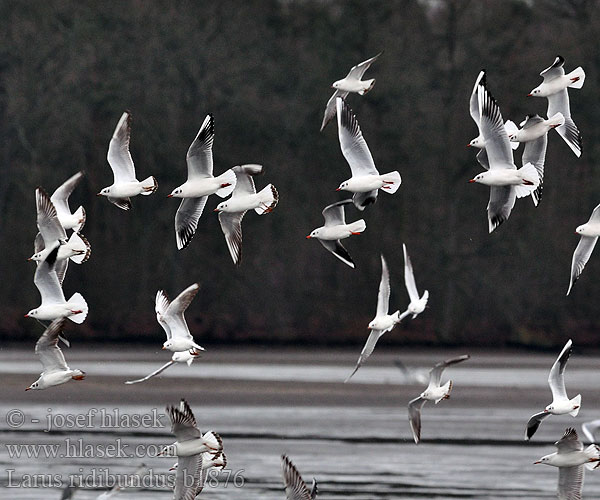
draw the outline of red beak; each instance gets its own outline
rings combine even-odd
[[[336,188],[336,191],[340,191],[342,189],[340,188]]]
[[[307,234],[306,239],[311,239],[311,237],[312,236],[308,235]]]
[[[27,391],[31,390],[31,387],[28,387],[24,390]]]
[[[174,197],[172,196],[174,195],[170,194],[166,196],[168,197],[166,198],[169,198]]]
[[[102,194],[101,193],[97,193],[96,196],[101,196]]]
[[[25,314],[24,317],[26,317],[26,318],[30,316],[27,314]]]
[[[467,182],[470,183],[475,183],[476,182],[475,179],[471,179]]]
[[[526,95],[529,97],[533,95],[530,93]]]
[[[471,147],[471,144],[467,144],[466,147]]]

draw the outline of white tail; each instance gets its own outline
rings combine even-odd
[[[143,189],[144,190],[140,193],[143,195],[149,195],[153,193],[157,190],[158,186],[158,184],[156,180],[153,176],[149,176],[149,177],[145,179],[140,183]]]
[[[86,319],[88,312],[88,307],[87,303],[83,297],[80,293],[76,293],[69,299],[68,303],[69,307],[73,310],[77,310],[82,311],[68,317],[70,320],[80,325]]]
[[[81,264],[89,259],[91,252],[91,246],[87,240],[84,236],[76,232],[74,232],[69,239],[68,244],[73,250],[84,252],[83,253],[71,256],[70,259],[77,264]]]
[[[366,225],[365,220],[361,219],[359,220],[347,225],[349,229],[352,233],[361,233],[366,229]]]
[[[261,203],[258,207],[255,208],[255,212],[260,215],[271,212],[274,209],[278,202],[278,193],[275,187],[271,184],[269,184],[258,193]]]
[[[367,86],[364,90],[360,90],[358,91],[359,95],[363,95],[369,92],[373,87],[375,83],[375,79],[372,79],[368,80],[362,81],[367,84],[368,84],[368,88]]]
[[[440,387],[443,389],[443,396],[436,400],[435,399],[435,404],[438,404],[441,400],[450,398],[449,397],[452,389],[452,382],[450,379],[447,383]]]
[[[231,168],[216,178],[222,187],[215,192],[219,197],[224,198],[231,194],[235,188],[237,179],[235,173]]]
[[[212,431],[208,431],[208,432],[202,435],[202,440],[205,445],[213,450],[220,452],[223,450],[223,445],[222,438],[216,433]]]
[[[510,120],[506,120],[505,125],[505,129],[509,137],[512,135],[516,134],[519,130],[517,126],[514,122]],[[512,149],[515,150],[519,147],[520,143],[511,141],[510,144]]]
[[[566,75],[571,81],[568,87],[579,89],[583,86],[585,79],[585,73],[582,67],[578,67],[567,75]]]
[[[81,206],[80,206],[73,215],[82,221],[73,227],[74,232],[78,232],[82,229],[85,224],[86,220],[86,214],[85,209]]]
[[[597,445],[591,443],[584,451],[589,458],[591,458],[589,462],[585,463],[585,467],[589,470],[594,470],[600,467],[600,447]]]
[[[578,414],[581,406],[581,395],[577,395],[577,396],[573,398],[570,402],[575,406],[577,406],[577,408],[570,412],[568,413],[575,418]]]
[[[565,121],[565,119],[562,113],[558,112],[548,119],[547,121],[549,126],[557,127],[563,125]]]
[[[519,176],[526,181],[532,184],[526,184],[518,185],[514,186],[515,188],[517,198],[521,198],[530,195],[539,185],[540,180],[539,175],[534,165],[530,163],[528,163],[518,170]]]
[[[389,194],[393,194],[397,191],[401,184],[401,177],[398,171],[394,171],[392,172],[380,175],[380,177],[384,184],[381,189]]]

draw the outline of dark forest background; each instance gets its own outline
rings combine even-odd
[[[154,296],[160,287],[172,297],[197,280],[202,288],[185,315],[196,338],[202,344],[235,342],[352,344],[363,342],[375,310],[382,252],[391,268],[392,308],[406,309],[408,302],[403,280],[402,242],[406,243],[413,261],[418,289],[430,291],[429,308],[416,320],[403,322],[385,342],[551,346],[571,337],[577,342],[596,346],[599,332],[600,255],[593,255],[580,281],[566,298],[572,254],[579,238],[573,234],[600,201],[599,151],[600,7],[598,0],[298,1],[288,0],[150,1],[57,0],[50,2],[0,1],[0,243],[1,247],[0,334],[6,340],[35,339],[43,328],[22,315],[40,303],[33,281],[34,264],[28,261],[36,232],[34,189],[41,184],[49,193],[79,169],[87,175],[70,200],[72,209],[83,203],[88,217],[83,233],[93,245],[91,259],[80,267],[71,263],[64,285],[66,297],[80,290],[91,308],[85,324],[69,326],[75,338],[163,343],[163,333],[154,316]],[[478,133],[467,108],[469,95],[479,69],[487,69],[489,86],[506,117],[518,123],[529,113],[546,114],[547,100],[525,96],[542,81],[538,73],[551,64],[558,53],[565,58],[567,72],[581,64],[587,75],[583,89],[570,91],[572,114],[583,135],[584,153],[578,160],[554,131],[550,133],[543,200],[537,209],[529,199],[518,200],[509,220],[490,236],[487,229],[488,188],[466,182],[481,170],[467,144]],[[369,95],[348,97],[381,173],[398,169],[404,181],[396,195],[380,194],[378,203],[361,214],[349,207],[346,219],[366,218],[367,231],[344,242],[358,267],[352,270],[305,236],[322,224],[322,207],[346,196],[334,191],[350,170],[341,154],[335,121],[319,134],[324,107],[332,92],[330,86],[354,65],[384,50],[365,76],[378,81]],[[186,179],[185,153],[207,113],[215,114],[215,173],[242,163],[262,163],[267,173],[256,180],[258,189],[272,181],[281,195],[274,213],[260,217],[250,212],[245,219],[242,267],[233,266],[213,208],[220,199],[211,196],[190,247],[177,252],[173,225],[178,202],[165,196]],[[154,196],[134,198],[131,212],[122,211],[94,194],[113,181],[105,156],[112,131],[125,108],[133,114],[131,149],[139,180],[154,174],[160,185]]]

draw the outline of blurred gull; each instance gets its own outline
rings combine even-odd
[[[406,288],[409,295],[410,301],[409,305],[406,311],[400,315],[399,320],[400,321],[409,314],[412,314],[412,319],[416,318],[421,313],[424,311],[428,301],[429,294],[427,290],[424,291],[422,297],[420,297],[417,289],[411,261],[406,249],[406,245],[403,243],[403,250],[405,266],[405,271],[404,275]]]
[[[213,177],[213,160],[212,149],[214,138],[214,122],[213,115],[208,114],[189,148],[186,157],[188,176],[186,182],[171,192],[167,197],[183,198],[175,216],[175,225],[176,241],[178,249],[184,249],[192,239],[195,233],[199,219],[202,214],[209,195],[216,194],[222,198],[226,197],[234,190],[236,183],[236,176],[231,168],[217,177]]]
[[[595,420],[586,422],[582,424],[582,431],[587,440],[593,443],[595,441],[594,434],[600,427],[600,418]]]
[[[344,246],[339,241],[352,235],[358,235],[366,229],[366,222],[362,219],[346,225],[345,221],[344,206],[352,203],[352,199],[346,199],[329,205],[323,209],[322,214],[325,220],[325,225],[312,231],[306,238],[308,239],[315,238],[330,252],[344,263],[353,268],[356,266]]]
[[[138,195],[150,195],[156,191],[158,186],[156,179],[152,175],[141,181],[137,180],[133,161],[129,149],[131,126],[131,116],[128,112],[124,112],[119,120],[109,144],[107,160],[113,172],[114,180],[112,185],[101,190],[98,194],[100,196],[106,196],[110,202],[122,209],[127,210],[131,209],[131,204],[130,197]]]
[[[449,398],[452,388],[452,381],[450,380],[441,386],[441,377],[443,372],[446,367],[462,362],[470,358],[470,355],[462,355],[436,364],[431,370],[429,376],[429,384],[425,391],[420,394],[420,396],[410,401],[408,405],[408,411],[409,421],[415,443],[418,444],[421,438],[421,411],[424,404],[428,401],[434,401],[437,405],[441,400]]]
[[[564,123],[555,128],[577,157],[581,157],[582,146],[581,135],[576,125],[571,117],[568,91],[568,87],[579,89],[583,86],[585,79],[585,71],[580,66],[565,76],[564,65],[564,58],[558,55],[552,65],[544,70],[540,74],[544,79],[543,83],[531,91],[528,96],[547,97],[548,101],[548,105],[547,116],[552,117],[559,113],[563,114]]]
[[[553,401],[541,412],[535,414],[528,420],[525,439],[528,440],[533,436],[544,419],[551,415],[558,415],[569,414],[575,418],[578,414],[581,404],[581,395],[578,395],[572,399],[568,398],[566,391],[564,379],[564,372],[568,360],[572,351],[572,341],[569,339],[550,370],[548,381],[553,397]]]
[[[336,114],[336,101],[337,97],[345,98],[351,92],[357,93],[363,95],[372,89],[375,83],[375,79],[363,81],[361,79],[365,72],[376,59],[383,53],[381,52],[373,57],[364,61],[353,67],[345,78],[337,81],[332,84],[332,88],[336,89],[328,101],[326,107],[320,131],[324,129],[327,124]]]
[[[286,496],[286,500],[313,500],[317,498],[318,490],[316,479],[313,478],[312,485],[310,490],[302,478],[294,463],[285,455],[281,455],[283,478]]]
[[[128,385],[139,383],[143,382],[161,373],[168,368],[176,363],[186,363],[189,367],[199,354],[199,351],[195,349],[190,349],[192,350],[181,351],[173,353],[171,360],[153,372],[146,376],[142,378],[130,381],[123,382]]]
[[[574,252],[572,259],[571,274],[569,287],[567,293],[569,296],[571,289],[582,273],[592,253],[600,234],[600,203],[594,209],[587,223],[576,228],[576,233],[581,235],[580,240]]]

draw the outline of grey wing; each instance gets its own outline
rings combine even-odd
[[[107,196],[108,200],[119,208],[120,208],[124,210],[129,210],[133,207],[132,206],[130,198],[118,198]]]
[[[193,439],[200,438],[201,434],[196,425],[196,421],[191,409],[185,400],[182,400],[179,407],[167,406],[167,412],[169,415],[172,425],[171,430],[179,442],[187,441]]]
[[[358,210],[363,211],[368,204],[373,204],[377,201],[378,189],[367,192],[360,192],[354,193],[352,200],[355,206]]]
[[[155,309],[157,320],[158,322],[165,332],[168,340],[172,338],[171,330],[167,322],[164,318],[167,313],[168,306],[171,304],[166,294],[163,290],[159,290],[156,295],[155,302]]]
[[[408,407],[408,413],[409,421],[415,443],[418,444],[420,440],[421,436],[421,411],[424,404],[425,404],[426,400],[420,397],[417,397],[409,402]]]
[[[440,387],[441,377],[444,369],[450,366],[464,361],[469,359],[471,355],[462,355],[457,357],[448,359],[444,361],[438,363],[434,366],[430,372],[430,376],[429,387]]]
[[[175,363],[175,362],[171,360],[162,366],[158,369],[146,376],[142,378],[130,381],[126,381],[125,384],[129,385],[138,383],[143,382],[161,373],[169,367]]]
[[[543,70],[540,74],[544,79],[545,81],[549,81],[554,79],[565,74],[563,66],[564,64],[564,59],[559,54],[555,59],[551,66]]]
[[[70,213],[70,209],[68,205],[68,199],[85,174],[81,171],[80,171],[69,178],[60,186],[55,190],[50,199],[59,212]]]
[[[582,142],[581,133],[572,119],[570,113],[569,98],[567,88],[560,91],[547,97],[548,101],[548,117],[552,116],[558,112],[562,113],[565,119],[564,124],[554,128],[561,136],[577,157],[581,157],[582,147]]]
[[[184,316],[185,311],[199,290],[199,285],[194,283],[179,294],[170,304],[163,318],[167,323],[171,332],[174,337],[192,338]]]
[[[282,461],[282,472],[286,495],[286,500],[311,500],[311,493],[305,483],[296,467],[286,455],[282,455],[281,459]]]
[[[490,196],[487,208],[490,233],[509,218],[511,212],[516,200],[516,192],[513,186],[490,186]]]
[[[485,147],[488,156],[490,168],[515,168],[513,160],[512,151],[501,113],[498,104],[487,88],[484,81],[479,84],[478,89],[478,99],[481,116],[480,117],[480,130],[485,142]]]
[[[237,265],[241,263],[242,253],[242,234],[241,223],[246,211],[230,213],[226,212],[220,212],[218,218],[231,256],[234,263]]]
[[[39,232],[38,232],[34,240],[34,254],[36,254],[44,250],[45,246],[44,240],[41,233]]]
[[[531,416],[527,423],[526,428],[526,435],[525,439],[528,440],[533,436],[541,424],[544,419],[551,415],[549,412],[542,411]]]
[[[336,257],[346,264],[352,268],[355,268],[355,264],[346,249],[339,240],[323,240],[319,239],[319,242],[329,251]]]
[[[357,120],[352,111],[342,98],[338,97],[336,101],[338,128],[338,135],[342,153],[351,169],[353,177],[369,175],[378,175],[379,173],[376,168],[371,154],[366,142],[363,137]]]
[[[584,475],[584,467],[582,464],[577,466],[567,467],[559,467],[559,474],[557,496],[558,500],[581,500],[582,496],[582,492]]]
[[[58,344],[59,336],[63,329],[65,322],[65,318],[58,318],[51,323],[38,340],[35,347],[35,352],[40,358],[45,373],[68,370],[64,356]]]
[[[541,198],[543,187],[544,168],[546,152],[548,140],[547,133],[532,141],[526,142],[524,148],[522,158],[522,165],[529,163],[533,164],[537,171],[540,181],[538,188],[532,193],[532,197],[536,206]]]
[[[230,170],[233,170],[236,176],[236,185],[232,194],[232,197],[239,195],[255,194],[256,190],[252,176],[263,174],[264,170],[261,165],[251,164],[247,165],[235,166]]]
[[[55,270],[56,257],[58,253],[58,244],[49,254],[44,261],[40,262],[36,269],[34,276],[34,283],[40,292],[42,303],[62,303],[66,302],[62,288]]]
[[[68,263],[70,259],[63,259],[61,260],[56,262],[55,266],[55,270],[60,286],[62,287],[63,282],[66,275],[66,272],[68,267]]]
[[[587,440],[594,444],[595,441],[594,434],[600,427],[600,419],[590,421],[582,424],[582,431],[585,436]]]
[[[486,82],[486,73],[483,69],[478,75],[473,88],[470,99],[469,103],[470,107],[470,114],[479,129],[480,125],[480,111],[478,99],[478,88],[481,82],[484,86]]]
[[[213,176],[213,163],[212,148],[214,140],[214,120],[212,114],[208,114],[200,128],[194,140],[187,151],[186,159],[188,170],[188,180],[195,178],[204,178]]]
[[[381,254],[381,259],[382,271],[380,283],[378,292],[377,309],[376,316],[386,315],[389,310],[390,287],[389,280],[389,272],[385,258]]]
[[[419,296],[414,276],[412,264],[407,252],[405,244],[403,244],[403,249],[405,265],[405,276],[404,274],[405,281],[405,285],[411,301],[419,299]]]
[[[124,112],[121,117],[115,129],[109,145],[107,160],[113,171],[115,183],[136,181],[134,164],[130,153],[129,148],[131,125],[131,116],[128,112]]]
[[[581,236],[580,240],[574,252],[572,259],[570,283],[567,293],[568,296],[571,290],[571,289],[582,273],[595,247],[598,237],[591,237]]]
[[[594,208],[590,217],[588,221],[588,223],[600,223],[600,204]]]
[[[190,456],[178,456],[178,465],[176,473],[174,493],[173,500],[194,500],[203,488],[204,483],[202,465],[202,453]]]
[[[346,378],[345,383],[351,378],[370,356],[373,352],[375,347],[378,340],[385,332],[384,330],[371,330],[366,342],[359,356],[359,358],[353,371],[350,375]]]
[[[35,193],[36,197],[37,219],[37,225],[45,244],[49,246],[52,241],[66,241],[66,233],[58,218],[56,210],[49,197],[42,188],[38,187]]]
[[[180,250],[186,247],[190,242],[195,234],[199,219],[202,214],[208,198],[207,196],[203,196],[196,198],[184,198],[181,203],[175,215],[175,227],[177,248]]]
[[[324,218],[325,222],[324,226],[332,226],[345,224],[345,219],[344,206],[353,202],[351,199],[347,199],[329,205],[323,209],[322,214]]]
[[[483,148],[477,153],[476,158],[481,166],[487,170],[490,168],[489,161],[486,149],[484,148]]]
[[[383,50],[376,55],[366,60],[351,68],[351,69],[346,77],[347,78],[351,77],[360,80],[364,74],[370,66],[383,52]]]
[[[583,444],[579,441],[577,433],[575,429],[571,427],[566,429],[561,439],[554,443],[558,450],[558,453],[567,453],[575,451],[579,451],[583,450]]]
[[[336,115],[336,99],[338,96],[344,98],[348,96],[348,92],[344,91],[336,90],[327,102],[322,123],[320,131],[323,131],[328,122],[332,120]]]
[[[572,341],[569,339],[562,350],[552,367],[549,374],[548,381],[554,400],[557,401],[563,399],[568,399],[565,386],[564,377],[564,372],[568,360],[572,351]]]

